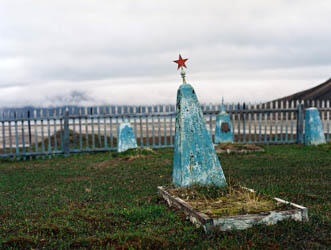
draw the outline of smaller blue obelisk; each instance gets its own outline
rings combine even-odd
[[[215,140],[214,138],[214,140],[215,144],[226,143],[233,143],[233,134],[230,117],[228,113],[225,110],[224,104],[224,100],[222,97],[222,101],[221,112],[216,117]]]
[[[117,132],[117,152],[123,152],[129,149],[133,148],[137,148],[137,144],[135,136],[132,128],[130,123],[128,121],[124,121],[118,125]]]
[[[305,112],[305,134],[304,139],[305,145],[314,145],[325,144],[326,142],[322,123],[317,108],[307,108]]]

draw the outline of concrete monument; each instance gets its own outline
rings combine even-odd
[[[176,117],[174,155],[173,166],[173,182],[175,186],[186,187],[195,184],[204,185],[213,184],[219,186],[225,186],[227,185],[225,177],[213,145],[211,137],[207,129],[203,118],[203,114],[193,87],[189,84],[186,83],[184,69],[186,59],[182,59],[180,55],[179,60],[175,61],[181,69],[181,74],[183,79],[183,83],[179,88],[177,92]]]
[[[317,108],[307,108],[305,112],[305,134],[304,139],[305,145],[314,145],[325,144],[326,142],[322,123]]]
[[[124,121],[118,125],[117,132],[117,151],[119,152],[123,152],[129,149],[133,148],[137,148],[137,144],[135,136],[133,132],[133,130],[130,123],[128,121]]]
[[[233,143],[233,135],[230,117],[228,113],[225,110],[224,104],[224,100],[222,99],[221,113],[216,116],[215,141],[215,144],[224,143]]]

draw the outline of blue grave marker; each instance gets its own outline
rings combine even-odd
[[[326,142],[322,123],[317,108],[307,108],[305,112],[305,134],[304,139],[305,145],[314,145],[325,144]]]
[[[203,114],[194,90],[190,84],[183,83],[179,88],[177,94],[176,124],[175,133],[174,158],[173,165],[173,182],[175,186],[185,187],[194,184],[204,185],[213,184],[220,186],[226,186],[226,180],[215,150],[212,141],[212,139],[207,129],[203,118]]]
[[[180,54],[179,59],[173,62],[178,63],[178,69],[181,68],[181,75],[183,80],[183,84],[179,88],[177,92],[176,113],[175,139],[174,148],[173,173],[173,183],[175,186],[184,187],[190,186],[194,184],[203,185],[213,184],[219,186],[227,186],[226,180],[217,155],[210,135],[205,124],[202,111],[193,87],[189,84],[186,84],[184,67],[186,67],[185,62],[188,59],[182,59]]]
[[[133,148],[137,148],[137,144],[135,136],[132,128],[130,123],[126,121],[119,124],[117,130],[117,152],[123,152],[129,149]]]
[[[224,143],[233,143],[233,134],[230,117],[228,113],[225,110],[223,102],[223,98],[222,101],[222,105],[220,115],[219,113],[216,117],[215,139],[215,144]]]

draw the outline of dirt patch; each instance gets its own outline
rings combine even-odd
[[[258,152],[264,152],[264,149],[254,144],[246,144],[228,143],[223,143],[225,144],[221,144],[215,145],[215,149],[217,153],[241,153]]]
[[[130,155],[123,158],[120,158],[119,160],[128,162],[132,162],[132,161],[140,159],[144,159],[151,158],[151,155]]]
[[[120,163],[126,162],[127,163],[135,161],[141,159],[149,159],[153,157],[153,155],[151,154],[131,154],[133,155],[128,154],[130,155],[117,156],[116,154],[115,158],[108,160],[97,162],[87,167],[89,169],[104,169],[118,165]]]
[[[113,159],[109,160],[106,160],[95,163],[93,165],[87,166],[87,169],[105,169],[118,164],[119,160],[117,159]]]

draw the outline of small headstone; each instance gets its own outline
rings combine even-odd
[[[137,148],[137,144],[135,136],[132,128],[130,123],[126,121],[119,124],[117,130],[117,151],[119,152],[123,152],[129,149],[133,148]]]
[[[226,143],[233,143],[233,134],[232,130],[230,117],[228,113],[226,113],[223,104],[222,107],[221,113],[216,116],[216,120],[215,137],[215,144]]]
[[[186,84],[184,80],[184,84],[179,87],[177,94],[176,115],[175,142],[174,149],[173,176],[173,182],[175,186],[186,187],[195,184],[205,185],[212,184],[219,186],[226,186],[226,180],[215,150],[211,138],[204,121],[203,114],[194,90],[190,84]]]
[[[322,123],[317,108],[307,108],[305,112],[305,135],[304,137],[305,145],[314,145],[325,144],[326,142]]]

